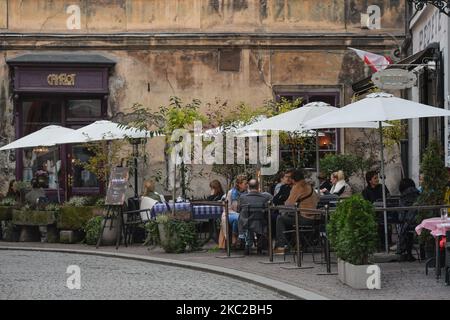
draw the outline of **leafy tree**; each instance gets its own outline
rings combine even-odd
[[[206,117],[200,113],[201,100],[193,99],[190,103],[184,104],[180,98],[173,96],[169,98],[171,103],[167,106],[161,106],[159,112],[163,120],[162,129],[166,137],[165,155],[167,164],[169,163],[168,159],[173,148],[178,141],[172,142],[171,139],[173,132],[178,129],[187,129],[193,132],[193,125],[195,121],[199,121],[206,122]],[[186,192],[190,184],[186,177],[192,177],[192,175],[188,175],[189,169],[183,162],[180,167],[182,195],[186,199]],[[167,166],[167,172],[169,172],[169,168]],[[168,174],[167,176],[167,186],[168,184]]]
[[[338,155],[331,154],[327,154],[324,158],[320,160],[320,166],[321,172],[325,173],[328,177],[332,173],[337,171],[342,170],[347,178],[358,172],[364,172],[367,168],[367,162],[361,157],[357,155],[351,154],[336,154]]]

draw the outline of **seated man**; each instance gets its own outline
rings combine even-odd
[[[316,209],[319,200],[319,196],[312,185],[306,182],[303,171],[297,170],[292,175],[293,185],[288,199],[286,200],[285,205],[294,207],[299,203],[299,208],[310,209]],[[286,230],[292,230],[292,228],[295,223],[295,213],[290,211],[282,213],[278,216],[276,224],[276,247],[273,253],[284,253],[287,246],[287,240],[285,234]],[[300,212],[299,221],[299,225],[312,225],[316,215],[304,212]]]
[[[265,208],[267,208],[268,203],[272,198],[270,194],[259,192],[259,184],[255,179],[251,179],[248,184],[249,190],[247,194],[243,194],[239,199],[238,206],[238,212],[240,212],[238,224],[240,234],[244,234],[245,242],[245,254],[249,254],[252,245],[253,233],[255,233],[259,236],[266,234],[267,220]],[[258,247],[258,251],[262,251],[262,247]]]

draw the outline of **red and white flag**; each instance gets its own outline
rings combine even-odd
[[[353,50],[366,64],[370,66],[371,69],[375,72],[385,69],[389,64],[392,64],[392,60],[388,57],[361,50],[349,47],[349,49]]]

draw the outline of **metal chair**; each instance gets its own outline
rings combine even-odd
[[[310,252],[312,255],[313,263],[317,263],[315,257],[315,250],[317,246],[321,246],[319,252],[323,253],[323,237],[321,236],[324,225],[319,219],[312,219],[312,225],[299,225],[298,231],[300,236],[300,246],[301,244],[300,253],[300,258],[303,259],[303,254]],[[290,247],[296,248],[291,252],[295,263],[296,250],[297,250],[294,240]],[[294,234],[296,226],[294,223],[293,228],[294,229],[283,232],[286,234]],[[284,260],[287,253],[285,251]]]
[[[146,215],[148,221],[151,219],[151,213],[149,209],[140,209],[139,198],[129,198],[127,204],[127,210],[123,212],[124,218],[124,239],[125,245],[133,243],[133,239],[138,226],[144,223],[142,219],[142,214]]]
[[[262,254],[263,250],[268,250],[267,228],[268,224],[267,220],[268,208],[268,203],[267,203],[263,205],[255,204],[247,204],[240,206],[240,212],[239,219],[243,218],[247,218],[247,224],[245,229],[248,237],[252,240],[252,246],[256,246],[258,254]],[[259,227],[255,228],[251,228],[250,225],[255,222],[259,222]],[[246,246],[246,254],[250,254],[251,248]]]

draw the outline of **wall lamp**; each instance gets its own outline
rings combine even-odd
[[[416,10],[420,11],[421,10],[426,6],[424,5],[430,4],[434,6],[439,9],[440,12],[445,14],[450,17],[450,0],[409,0],[407,1],[415,5]]]

